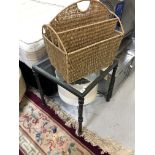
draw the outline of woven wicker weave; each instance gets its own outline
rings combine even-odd
[[[106,6],[99,2],[94,0],[90,0],[90,4],[88,9],[84,12],[82,12],[78,9],[77,4],[82,2],[82,1],[75,3],[71,5],[66,8],[61,12],[48,24],[43,26],[42,30],[45,46],[47,49],[48,55],[51,62],[54,66],[68,83],[73,82],[81,78],[102,68],[107,67],[112,64],[115,57],[116,50],[117,50],[120,44],[124,34],[124,31],[121,23],[118,17],[106,7]],[[119,21],[120,27],[120,31],[114,29]],[[83,1],[89,1],[85,0]]]

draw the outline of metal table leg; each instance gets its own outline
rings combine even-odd
[[[112,75],[109,86],[108,92],[106,97],[106,101],[109,102],[111,97],[112,97],[113,89],[115,81],[115,75],[117,70],[118,64],[113,68],[113,70]]]
[[[40,94],[43,104],[44,105],[46,105],[45,98],[44,100],[44,95],[40,82],[38,74],[39,73],[34,70],[33,71],[33,72],[33,73],[35,77],[37,84]]]
[[[79,100],[78,98],[79,102],[78,115],[78,120],[79,124],[78,133],[79,137],[82,133],[82,129],[83,115],[83,110],[84,98],[79,98]]]

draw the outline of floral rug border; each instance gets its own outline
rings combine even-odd
[[[47,104],[49,108],[46,108],[48,107],[42,105],[42,102],[40,98],[40,95],[37,90],[32,88],[30,91],[27,91],[26,96],[28,96],[33,101],[41,107],[46,112],[51,115],[52,113],[52,118],[54,113],[54,119],[55,119],[62,124],[64,128],[65,128],[73,135],[78,139],[86,146],[96,154],[109,155],[133,155],[133,151],[130,150],[125,148],[116,142],[110,139],[102,139],[95,134],[84,127],[83,128],[83,134],[80,138],[77,134],[76,130],[78,127],[78,123],[75,119],[60,108],[58,104],[54,103],[54,101],[52,101],[52,99],[46,96],[45,99]],[[19,154],[23,155],[22,150]],[[101,150],[105,150],[107,152],[102,151],[101,153]]]

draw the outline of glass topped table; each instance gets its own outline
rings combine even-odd
[[[67,90],[73,94],[78,97],[78,118],[79,125],[78,132],[79,137],[82,133],[83,112],[84,98],[99,82],[100,81],[112,70],[114,70],[113,71],[108,91],[106,95],[106,101],[110,101],[110,99],[112,96],[113,88],[115,80],[115,75],[117,68],[118,64],[118,60],[116,58],[113,63],[113,64],[103,71],[104,70],[100,70],[99,75],[92,79],[87,87],[82,92],[76,89],[72,85],[67,83],[56,75],[55,73],[55,69],[50,62],[51,61],[47,58],[32,66],[32,69],[36,80],[41,97],[43,104],[46,106],[44,95],[40,82],[38,74],[40,74],[44,76],[50,80],[56,83],[60,86]],[[78,83],[79,81],[79,80],[75,82],[73,83]]]

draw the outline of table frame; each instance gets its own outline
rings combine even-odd
[[[83,116],[83,112],[84,98],[99,82],[100,81],[112,70],[113,70],[112,75],[109,86],[108,91],[106,95],[106,101],[109,102],[112,96],[114,84],[115,82],[115,76],[117,69],[118,65],[118,61],[119,60],[115,59],[112,65],[108,67],[105,71],[100,70],[100,75],[92,82],[90,84],[85,90],[83,93],[80,92],[72,87],[68,84],[62,81],[59,80],[61,79],[58,79],[53,75],[47,72],[38,66],[40,64],[48,60],[48,58],[32,66],[33,73],[35,77],[40,94],[42,101],[44,106],[46,106],[46,101],[45,103],[44,95],[40,81],[38,75],[40,74],[59,85],[73,94],[78,97],[78,101],[79,105],[78,110],[78,121],[79,125],[78,130],[78,134],[79,136],[82,135],[82,128]]]

